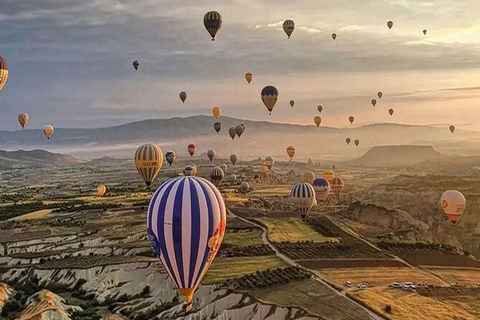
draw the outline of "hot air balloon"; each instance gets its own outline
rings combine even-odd
[[[179,96],[182,102],[185,103],[185,102],[187,98],[187,93],[185,91],[181,91],[183,92],[180,92]]]
[[[270,156],[267,156],[264,161],[264,163],[268,168],[269,170],[273,167],[274,163],[274,158]]]
[[[335,33],[332,34],[332,39],[335,40],[336,40],[337,36],[337,34]]]
[[[306,182],[310,184],[313,184],[314,179],[315,181],[315,176],[314,172],[310,171],[308,171],[304,174],[303,178],[305,183]]]
[[[9,70],[6,60],[4,58],[0,57],[0,91],[2,90],[8,80]]]
[[[357,138],[354,142],[357,147],[358,147],[358,146],[360,142]]]
[[[383,95],[383,93],[379,91],[377,94],[378,98],[381,99]]]
[[[106,190],[107,190],[105,185],[99,185],[97,188],[97,194],[99,198],[100,196],[100,198],[104,196],[106,192]]]
[[[216,256],[224,237],[226,226],[226,207],[223,199],[217,188],[207,180],[197,177],[187,176],[170,179],[160,186],[154,194],[150,202],[147,218],[147,234],[155,253],[177,288],[180,295],[186,298],[186,312],[190,311],[192,307],[193,294]]]
[[[196,148],[194,144],[189,144],[187,148],[189,154],[192,156],[194,155]]]
[[[234,174],[233,173],[230,177],[230,181],[234,183],[237,181],[237,176]]]
[[[461,215],[464,211],[466,206],[466,201],[464,195],[460,192],[456,190],[448,190],[443,193],[441,197],[441,206],[444,212],[452,223],[456,223]]]
[[[346,138],[346,142],[348,146],[349,145],[351,141],[351,139],[350,138]]]
[[[237,157],[236,154],[231,154],[230,156],[230,160],[233,165],[235,166],[237,161]]]
[[[425,35],[427,34],[427,30],[425,28],[423,31],[424,36]]]
[[[227,174],[228,168],[227,164],[223,163],[220,165],[220,167],[226,175],[226,172]]]
[[[215,166],[212,170],[210,175],[211,181],[216,187],[219,187],[225,175],[224,171],[218,166]]]
[[[138,60],[134,60],[136,61],[133,61],[133,66],[135,70],[139,70],[138,69],[140,65],[140,62]]]
[[[249,84],[250,84],[253,78],[253,74],[251,72],[247,72],[245,75],[245,78],[248,83]]]
[[[283,24],[283,29],[286,34],[287,34],[288,38],[289,39],[295,28],[295,24],[294,21],[290,20],[285,20]]]
[[[29,115],[27,113],[23,113],[18,116],[18,121],[20,124],[23,129],[28,123],[29,119]]]
[[[215,119],[217,119],[221,116],[222,110],[220,107],[217,106],[212,109],[212,113]]]
[[[453,132],[454,134],[455,129],[456,130],[455,126],[451,125],[449,128],[452,134]]]
[[[394,111],[394,109],[389,109],[389,114],[392,115],[393,115]]]
[[[217,134],[221,131],[222,126],[221,122],[215,122],[214,125],[214,130],[215,130]]]
[[[271,113],[277,102],[279,94],[278,90],[273,86],[265,86],[261,92],[261,97],[264,104],[271,116]]]
[[[249,182],[244,181],[240,183],[239,189],[241,193],[246,194],[250,188],[249,184],[247,183]]]
[[[314,118],[314,122],[318,128],[320,125],[322,120],[320,116],[315,116]]]
[[[228,131],[229,134],[232,140],[234,140],[236,135],[236,132],[235,127],[230,127]]]
[[[288,146],[286,150],[289,157],[290,157],[290,161],[292,160],[296,152],[296,150],[294,146]]]
[[[292,108],[293,108],[295,104],[294,100],[290,100],[290,104]]]
[[[238,136],[238,137],[242,137],[241,136],[245,130],[245,127],[242,125],[240,124],[235,127],[235,131]]]
[[[158,145],[152,144],[144,144],[137,149],[134,160],[135,166],[140,175],[143,179],[149,188],[156,177],[160,170],[162,166],[163,160],[163,153],[161,149]]]
[[[338,177],[334,177],[331,182],[330,187],[332,191],[335,195],[339,196],[339,195],[343,189],[344,185],[344,183],[342,179]]]
[[[353,124],[354,120],[354,118],[355,117],[351,116],[349,118],[350,123]]]
[[[46,139],[50,139],[53,134],[54,130],[54,127],[51,125],[45,125],[43,131],[44,135],[48,138]]]
[[[329,181],[331,183],[335,176],[334,172],[331,170],[324,170],[323,173],[323,177]]]
[[[375,107],[377,103],[377,100],[376,99],[372,99],[371,102],[371,104]]]
[[[207,156],[212,163],[213,161],[213,160],[215,157],[216,153],[214,149],[209,149],[207,152]]]
[[[198,170],[196,164],[191,164],[192,170],[192,175],[195,176],[197,175]]]
[[[329,193],[330,189],[330,184],[327,179],[323,178],[318,178],[313,181],[313,186],[318,204],[322,205],[326,199]]]
[[[210,11],[205,14],[204,19],[204,25],[206,29],[212,38],[212,41],[215,41],[215,36],[222,26],[222,18],[220,14],[218,12],[214,11]]]
[[[388,28],[391,29],[392,29],[393,25],[393,21],[388,21],[387,24]]]
[[[321,113],[323,109],[322,105],[318,105],[317,108],[318,112]]]
[[[314,192],[313,186],[307,183],[303,182],[304,183],[298,183],[293,186],[291,190],[291,197],[294,204],[296,204],[301,214],[302,219],[306,217],[314,205],[316,205],[315,194],[315,190]]]
[[[174,163],[176,159],[176,155],[175,151],[171,150],[165,153],[165,158],[170,167]]]
[[[194,169],[191,165],[187,165],[184,169],[183,171],[185,176],[194,176]]]
[[[334,163],[332,166],[333,171],[334,170],[336,169],[336,165]]]
[[[264,161],[262,165],[262,169],[265,174],[265,175],[269,176],[271,171],[269,167],[265,161]]]

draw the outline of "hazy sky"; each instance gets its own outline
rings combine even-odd
[[[324,105],[323,124],[330,126],[348,126],[348,116],[354,115],[358,124],[377,122],[456,125],[458,129],[475,129],[480,118],[480,5],[478,0],[434,0],[428,1],[398,0],[278,0],[258,1],[236,0],[192,0],[176,1],[154,0],[0,0],[0,55],[6,59],[10,68],[9,81],[0,95],[0,129],[17,130],[16,116],[23,111],[31,115],[31,128],[39,128],[48,123],[64,127],[93,127],[113,125],[141,119],[208,114],[213,106],[220,105],[225,115],[253,119],[312,124],[317,105]],[[203,15],[212,9],[222,13],[224,24],[214,43],[203,27]],[[259,98],[261,89],[271,83],[280,90],[280,100],[270,117]],[[290,41],[283,32],[281,25],[284,19],[293,19],[297,26]],[[385,95],[375,109],[369,103],[379,90]],[[243,75],[248,71],[255,73],[253,83],[247,86]],[[181,104],[177,93],[186,90],[189,96],[185,105]],[[132,62],[137,58],[143,63],[138,72],[133,71]],[[394,28],[390,31],[386,25],[387,20],[394,20]],[[389,107],[396,109],[393,118],[388,115]],[[287,102],[292,99],[297,102],[292,110]],[[334,31],[338,36],[335,42],[330,37]],[[429,30],[425,37],[422,32],[423,28]]]

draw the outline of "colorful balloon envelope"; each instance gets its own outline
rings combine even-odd
[[[443,193],[441,197],[441,206],[444,212],[452,223],[456,223],[464,211],[466,207],[466,200],[463,194],[456,190],[448,190]]]
[[[184,168],[183,172],[185,176],[195,176],[194,172],[195,170],[194,166],[188,165]]]
[[[99,185],[97,188],[97,194],[99,198],[100,196],[100,198],[104,196],[105,195],[107,190],[105,185]]]
[[[0,57],[0,92],[3,89],[8,79],[9,73],[9,69],[6,61],[4,58]]]
[[[301,214],[301,217],[304,218],[306,217],[314,205],[316,205],[315,192],[312,185],[308,183],[302,182],[303,183],[298,183],[293,186],[291,190],[291,198],[293,202],[297,207]]]
[[[268,165],[264,162],[262,165],[262,169],[264,173],[268,176],[270,175],[271,171],[271,170]]]
[[[221,116],[222,110],[220,107],[217,106],[212,109],[212,113],[215,119],[217,119]]]
[[[171,150],[165,153],[165,158],[170,167],[174,163],[176,159],[176,155],[175,151]]]
[[[324,170],[323,173],[323,177],[329,181],[331,183],[335,176],[334,172],[331,170]]]
[[[313,181],[313,186],[315,193],[317,202],[321,205],[322,205],[328,196],[329,194],[330,188],[330,184],[327,179],[323,178],[318,178]]]
[[[308,171],[304,174],[303,179],[304,177],[304,182],[306,182],[310,184],[313,184],[314,179],[315,181],[315,176],[314,172],[310,171]]]
[[[267,156],[264,161],[264,164],[268,167],[269,171],[273,166],[275,162],[273,157],[269,156]]]
[[[219,167],[221,166],[215,166],[212,170],[210,175],[211,181],[216,187],[219,187],[221,183],[225,176],[225,172]]]
[[[138,148],[135,154],[134,163],[136,168],[140,175],[143,179],[149,188],[158,174],[162,166],[163,160],[163,153],[161,149],[158,145],[154,144],[144,144]]]
[[[278,100],[279,93],[277,89],[273,86],[268,86],[264,87],[261,93],[261,96],[262,100],[270,115]]]
[[[335,195],[339,196],[344,187],[344,182],[340,177],[336,177],[332,179],[330,186],[331,190]]]
[[[203,178],[188,176],[171,179],[162,184],[154,194],[150,202],[147,218],[147,234],[155,253],[178,290],[179,294],[186,298],[186,312],[191,311],[193,296],[195,291],[217,254],[224,237],[226,226],[226,209],[224,201],[218,189],[211,183]]]
[[[23,129],[28,123],[29,119],[29,115],[27,113],[23,113],[18,116],[18,121],[22,128]]]
[[[51,138],[54,132],[54,127],[51,125],[45,125],[43,129],[43,132],[45,136],[46,136],[48,140],[49,139]]]
[[[293,20],[285,20],[283,24],[283,29],[286,34],[287,34],[288,38],[289,39],[295,28],[295,24]]]
[[[192,157],[195,153],[196,148],[194,144],[189,144],[187,148],[188,152]]]
[[[192,170],[192,175],[195,176],[197,175],[198,171],[196,164],[191,164]]]
[[[205,14],[204,19],[204,25],[207,31],[210,35],[212,39],[212,41],[216,41],[215,40],[216,35],[222,26],[223,22],[222,17],[218,12],[214,11],[210,11]]]
[[[288,146],[286,150],[287,151],[287,155],[290,157],[290,161],[292,160],[295,155],[296,151],[295,147],[293,146]]]
[[[253,78],[253,74],[251,72],[247,72],[245,75],[245,78],[248,83],[249,84],[250,84]]]

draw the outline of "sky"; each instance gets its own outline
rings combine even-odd
[[[447,126],[454,124],[459,129],[477,129],[480,116],[480,3],[475,0],[432,0],[428,1],[386,0],[338,0],[306,1],[188,0],[180,1],[150,0],[1,0],[0,5],[0,55],[7,60],[10,71],[8,83],[0,93],[0,130],[18,130],[17,115],[25,111],[31,116],[29,128],[42,128],[47,122],[59,127],[105,127],[144,119],[211,114],[212,106],[221,106],[224,115],[246,119],[305,124],[312,124],[318,105],[323,105],[322,126],[349,127],[348,117],[353,114],[356,125],[383,122],[390,122]],[[223,26],[213,43],[203,26],[203,15],[212,9],[220,12],[223,18]],[[280,93],[279,101],[270,117],[260,98],[261,89],[267,85],[275,85]],[[295,20],[296,28],[289,41],[282,29],[282,22],[287,19]],[[374,109],[370,102],[380,90],[384,96]],[[255,75],[251,85],[246,84],[244,74],[249,71]],[[180,90],[189,93],[184,106],[178,96]],[[132,63],[136,58],[143,64],[135,73]],[[391,31],[387,27],[387,20],[395,22]],[[296,102],[293,110],[289,105],[290,99]],[[396,110],[393,116],[388,115],[389,108]],[[335,42],[331,37],[332,32],[338,34]]]

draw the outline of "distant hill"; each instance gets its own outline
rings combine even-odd
[[[48,166],[64,166],[81,163],[79,162],[81,161],[71,156],[53,153],[43,150],[36,150],[26,151],[22,150],[14,151],[10,151],[0,150],[0,168],[5,169],[26,167],[39,166],[37,167]]]
[[[119,126],[88,129],[71,129],[57,128],[51,140],[46,140],[41,130],[0,131],[0,149],[10,150],[27,149],[43,149],[58,153],[75,155],[81,158],[122,157],[130,158],[140,144],[151,142],[158,143],[164,151],[175,150],[179,159],[189,157],[186,147],[191,143],[196,143],[197,149],[196,158],[211,148],[215,149],[219,157],[228,158],[231,153],[236,153],[240,160],[249,160],[270,155],[279,160],[287,160],[286,147],[294,144],[297,150],[295,160],[307,161],[311,157],[314,163],[321,159],[347,160],[359,157],[372,147],[380,145],[431,145],[443,153],[456,153],[460,155],[480,155],[480,133],[473,131],[458,130],[452,135],[447,127],[437,127],[388,123],[367,125],[359,127],[336,128],[323,126],[289,124],[239,119],[222,116],[219,120],[222,124],[222,130],[218,136],[212,127],[215,121],[212,116],[179,117],[168,119],[153,119],[129,123]],[[228,128],[244,122],[246,126],[245,134],[233,141],[228,134]],[[345,141],[347,137],[353,141],[359,138],[360,144],[357,148],[352,142],[348,146]],[[459,149],[452,146],[462,146]]]
[[[371,148],[366,154],[357,159],[348,162],[348,164],[353,165],[371,167],[389,167],[408,166],[420,163],[425,161],[436,160],[444,158],[446,157],[430,146],[423,146],[401,145],[399,146],[379,146]]]

